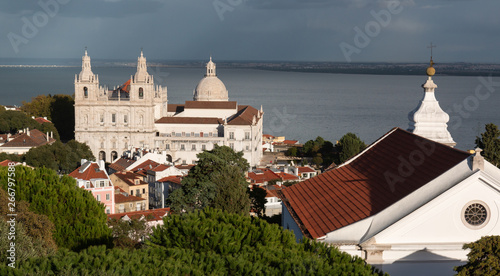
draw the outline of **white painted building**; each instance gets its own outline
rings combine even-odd
[[[148,74],[146,60],[142,53],[138,60],[137,73],[117,89],[110,91],[100,86],[98,76],[91,71],[90,59],[86,51],[82,61],[82,71],[75,78],[75,136],[77,141],[87,143],[95,155],[102,159],[112,162],[132,147],[148,148],[164,153],[168,161],[178,164],[194,164],[197,159],[196,155],[204,150],[211,150],[215,144],[228,146],[237,151],[242,151],[251,166],[256,166],[262,158],[262,135],[263,111],[246,105],[239,105],[234,101],[229,101],[227,88],[216,75],[216,65],[210,60],[207,64],[205,76],[194,89],[193,101],[188,101],[184,104],[167,104],[167,89],[160,86],[155,86],[153,76]]]

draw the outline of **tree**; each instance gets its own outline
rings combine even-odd
[[[485,132],[481,134],[481,137],[476,137],[475,143],[477,147],[483,149],[482,155],[485,159],[494,165],[498,167],[500,166],[500,141],[499,137],[500,135],[500,131],[495,124],[490,123],[485,125]]]
[[[149,235],[151,231],[151,227],[147,223],[147,219],[140,219],[120,220],[112,219],[108,221],[108,225],[112,230],[113,243],[115,247],[122,248],[127,248],[131,249],[140,247],[143,239]]]
[[[210,151],[205,151],[197,155],[199,159],[196,166],[192,168],[187,176],[182,181],[182,187],[173,191],[167,199],[167,204],[171,207],[173,212],[190,212],[196,209],[202,209],[210,206],[234,212],[246,212],[249,208],[250,204],[250,200],[246,191],[246,185],[245,172],[249,169],[249,164],[243,156],[243,152],[235,152],[230,148],[226,146],[219,146],[215,145],[214,149]]]
[[[249,190],[249,194],[251,202],[251,208],[257,215],[257,216],[262,218],[265,214],[266,209],[265,206],[266,202],[267,204],[266,194],[267,196],[267,191],[262,188],[255,186],[253,189]]]
[[[10,111],[0,112],[0,133],[9,133],[13,134],[21,130],[26,128],[33,129],[37,129],[44,133],[51,132],[54,134],[54,139],[59,140],[59,134],[57,130],[54,125],[50,123],[46,123],[40,124],[29,116],[22,112],[8,110]]]
[[[45,168],[38,168],[32,169],[22,166],[15,166],[16,200],[29,202],[29,211],[41,215],[46,215],[54,225],[53,237],[58,247],[63,247],[75,250],[80,250],[91,245],[102,244],[108,244],[110,240],[110,236],[111,232],[106,223],[107,219],[104,209],[104,205],[96,200],[90,192],[80,188],[76,184],[75,179],[66,175],[61,177],[53,170]],[[7,167],[0,167],[0,185],[5,191],[7,184]]]
[[[51,96],[50,94],[46,96],[42,95],[32,98],[31,102],[23,102],[21,109],[23,111],[30,116],[41,117],[46,117],[52,121],[60,136],[61,140],[68,141],[74,138],[74,115],[75,117],[74,108],[74,98],[68,95],[57,95]]]
[[[342,137],[338,142],[336,146],[338,154],[338,158],[336,161],[337,164],[341,164],[353,156],[357,154],[366,148],[366,144],[355,134],[349,132]]]
[[[285,154],[286,156],[290,156],[294,157],[297,156],[298,151],[297,148],[298,147],[292,147],[288,149]]]
[[[136,250],[122,249],[118,248],[108,249],[104,246],[94,246],[77,253],[61,248],[56,255],[39,258],[33,258],[19,263],[16,272],[20,275],[272,275],[383,275],[378,270],[366,264],[362,258],[355,257],[319,242],[307,240],[297,243],[292,232],[283,229],[277,225],[268,223],[259,218],[225,212],[215,209],[204,209],[181,215],[171,215],[164,217],[164,225],[155,227],[146,247]],[[0,264],[0,275],[11,274],[13,270]]]
[[[475,275],[500,275],[500,236],[485,236],[477,241],[463,245],[463,249],[470,249],[471,251],[467,254],[468,258],[468,262],[466,264],[454,268],[458,276]]]
[[[31,149],[26,153],[25,157],[27,164],[36,167],[45,167],[65,173],[69,173],[80,166],[81,159],[96,160],[90,149],[86,144],[71,140],[67,144],[57,141],[50,145],[45,145]]]

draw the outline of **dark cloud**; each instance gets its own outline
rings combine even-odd
[[[66,0],[62,1],[54,0],[42,0],[38,1],[0,1],[0,11],[9,14],[23,15],[30,14],[40,11],[44,11],[43,6],[47,6],[53,11],[56,3],[58,11],[57,14],[61,16],[74,17],[84,17],[88,18],[99,17],[121,17],[155,12],[164,6],[163,2],[155,0],[143,0],[139,1],[135,0],[87,0],[83,1],[77,0]]]

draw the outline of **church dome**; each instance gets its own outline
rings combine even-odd
[[[228,101],[228,92],[223,82],[217,77],[216,72],[216,67],[211,58],[207,65],[207,72],[205,76],[198,84],[194,91],[193,101]]]

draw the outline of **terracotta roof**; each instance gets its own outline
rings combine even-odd
[[[309,173],[313,172],[312,173],[316,172],[315,170],[309,167],[298,167],[298,172],[301,173]]]
[[[335,230],[374,215],[378,213],[418,189],[456,165],[468,157],[469,153],[455,149],[410,133],[399,128],[395,128],[371,145],[364,151],[339,167],[297,184],[283,189],[281,196],[286,207],[297,222],[305,235],[315,239]],[[394,183],[394,179],[400,179],[400,182]],[[414,165],[410,164],[408,160],[412,160]]]
[[[265,168],[260,168],[248,173],[248,178],[252,180],[252,183],[263,183],[268,182],[274,180],[281,180],[281,176],[269,169]]]
[[[136,162],[136,160],[135,160],[122,157],[120,158],[108,166],[110,168],[116,171],[123,171],[128,167]]]
[[[170,213],[170,208],[163,208],[159,209],[156,209],[140,211],[129,212],[113,214],[108,214],[108,219],[114,219],[118,220],[124,217],[125,216],[127,216],[132,219],[140,219],[143,215],[147,220],[148,221],[157,221],[162,220],[162,218]]]
[[[159,165],[151,169],[152,171],[159,172],[163,171],[169,168],[170,166],[162,164],[159,164]]]
[[[223,120],[220,118],[216,118],[196,117],[163,117],[158,120],[154,123],[163,124],[222,124]]]
[[[8,138],[8,134],[0,134],[0,142],[4,143],[6,142]]]
[[[105,171],[99,169],[99,167],[97,163],[92,163],[82,172],[80,172],[80,168],[85,167],[87,163],[84,164],[69,174],[69,176],[70,176],[76,179],[86,180],[97,179],[108,179],[108,177]]]
[[[124,182],[130,186],[140,185],[144,185],[149,183],[142,181],[143,176],[140,175],[132,172],[117,172],[112,175],[114,175]],[[137,185],[135,182],[136,179],[140,181],[139,182]]]
[[[184,107],[186,109],[235,109],[236,111],[237,106],[237,102],[235,101],[186,101]]]
[[[170,182],[175,183],[181,185],[182,177],[183,176],[170,176],[162,178],[158,180],[156,181],[158,182]]]
[[[263,137],[266,138],[274,138],[275,136],[267,134],[263,134]]]
[[[41,124],[46,123],[52,123],[51,121],[46,119],[42,117],[36,117],[38,118],[34,118],[34,120]]]
[[[1,147],[36,147],[41,146],[46,144],[50,144],[56,141],[55,139],[51,138],[50,137],[48,142],[47,139],[47,135],[36,129],[32,129],[34,130],[29,130],[29,135],[26,133],[24,133],[17,135],[11,140],[2,145]]]
[[[184,105],[182,104],[167,104],[167,110],[168,112],[172,112],[179,113],[184,111]]]
[[[146,199],[139,197],[131,195],[129,195],[127,196],[120,193],[118,193],[114,195],[115,197],[115,204],[122,203],[130,202],[145,201]]]
[[[189,170],[193,167],[196,166],[191,164],[189,165],[178,165],[174,166],[178,169],[183,170]]]
[[[285,140],[281,143],[289,145],[293,145],[298,143],[298,140]]]
[[[133,171],[136,172],[144,170],[150,170],[156,167],[160,164],[155,161],[148,159],[134,168]]]
[[[296,176],[292,174],[281,172],[277,173],[276,174],[281,177],[281,179],[285,181],[290,180],[298,180],[300,179]]]
[[[0,162],[0,166],[6,167],[10,166],[8,164],[12,162],[16,164],[15,165],[21,164],[20,162],[12,161],[8,159],[4,160]]]
[[[228,123],[228,125],[251,125],[253,121],[254,115],[257,123],[259,120],[258,115],[260,111],[250,106],[242,105],[241,104],[238,108],[238,112],[236,114],[229,118]]]

